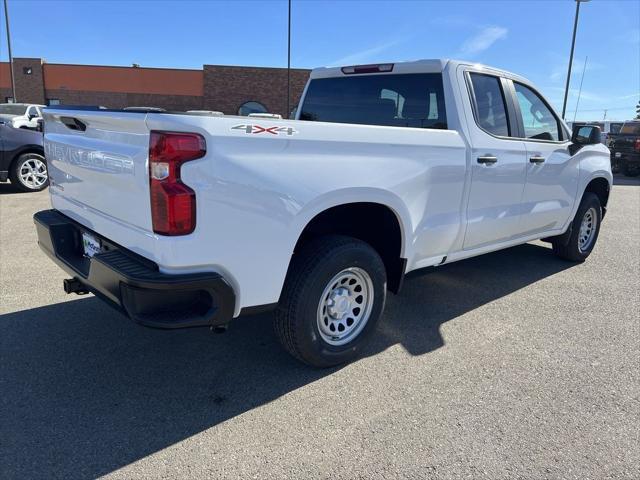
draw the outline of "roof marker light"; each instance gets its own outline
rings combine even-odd
[[[343,74],[359,74],[370,73],[389,72],[393,71],[394,63],[388,63],[386,64],[380,64],[358,65],[342,67],[341,70]]]

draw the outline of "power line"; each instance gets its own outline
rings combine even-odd
[[[606,108],[607,111],[631,110],[634,108],[632,107],[616,107],[612,108]],[[605,108],[596,108],[594,109],[581,109],[577,111],[580,112],[592,112],[596,111],[600,112],[605,110]]]
[[[586,70],[588,58],[588,55],[585,59],[582,75],[579,90],[578,96],[574,113],[574,117],[573,121],[575,122],[576,116],[577,116],[578,108],[580,101],[581,94],[583,83],[584,77]]]

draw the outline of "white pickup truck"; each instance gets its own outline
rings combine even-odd
[[[10,125],[15,128],[19,128],[38,129],[38,120],[42,119],[42,110],[46,107],[43,105],[15,103],[8,103],[4,104],[0,104],[0,121]]]
[[[45,153],[49,167],[52,208],[34,216],[40,247],[72,277],[64,282],[67,293],[94,293],[136,321],[154,327],[208,326],[221,330],[238,315],[274,308],[275,330],[284,347],[297,358],[313,366],[333,366],[353,359],[374,331],[384,309],[386,291],[399,292],[406,272],[448,263],[542,238],[552,243],[554,253],[570,261],[584,261],[594,248],[612,184],[609,156],[596,127],[582,125],[572,134],[530,81],[509,72],[470,63],[442,60],[314,69],[293,119],[49,108],[45,110]]]

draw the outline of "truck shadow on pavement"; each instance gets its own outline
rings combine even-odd
[[[33,192],[26,192],[22,190],[21,190],[10,183],[8,182],[0,182],[0,195],[24,194],[35,193]]]
[[[309,369],[290,358],[278,345],[271,329],[271,317],[267,314],[237,319],[226,335],[214,335],[203,329],[164,331],[148,329],[133,324],[93,297],[2,315],[0,341],[0,478],[93,478],[102,476],[337,371]],[[555,258],[547,247],[529,244],[438,268],[408,279],[400,296],[391,295],[383,322],[366,355],[374,355],[399,342],[413,355],[424,355],[444,345],[439,331],[442,324],[472,310],[557,273],[573,265]]]

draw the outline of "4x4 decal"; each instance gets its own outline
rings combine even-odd
[[[231,130],[242,130],[246,134],[260,134],[264,133],[268,134],[277,135],[283,134],[289,136],[299,133],[295,128],[286,126],[277,126],[265,127],[255,124],[240,124],[232,127],[231,126]]]

